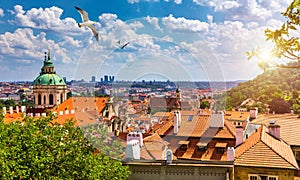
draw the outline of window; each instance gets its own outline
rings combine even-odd
[[[41,94],[38,94],[38,105],[41,105],[42,101],[41,103],[42,100],[41,99]]]
[[[256,175],[249,175],[249,180],[258,180],[258,176]]]
[[[225,148],[217,148],[216,151],[217,154],[224,154],[225,150]]]
[[[53,94],[50,94],[49,97],[49,104],[52,105],[54,104],[54,99]]]
[[[278,176],[270,176],[269,175],[268,180],[278,180],[277,177]]]
[[[249,174],[248,176],[248,180],[278,180],[278,176],[270,175],[265,175],[253,174]]]
[[[198,149],[198,151],[203,152],[205,152],[207,148],[206,146],[199,146]]]
[[[60,103],[64,102],[63,101],[63,94],[61,94],[60,97]]]

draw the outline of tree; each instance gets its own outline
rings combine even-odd
[[[265,61],[262,56],[263,49],[260,47],[255,48],[251,51],[246,53],[248,59],[257,58],[259,61],[259,66],[264,70],[271,67],[295,68],[300,68],[300,56],[299,58],[300,52],[300,48],[299,37],[297,37],[298,33],[293,33],[298,31],[300,23],[300,0],[293,0],[293,2],[287,7],[286,11],[281,14],[288,19],[283,23],[279,29],[272,30],[268,29],[265,30],[266,41],[271,41],[275,44],[271,52],[272,58],[285,58],[291,60],[291,62],[295,62],[297,63],[279,64],[273,59],[269,59],[269,61]]]
[[[285,113],[289,113],[291,110],[291,105],[287,102],[283,100],[285,99],[279,98],[275,98],[270,102],[269,106],[270,104],[270,112],[274,112],[273,111],[276,113],[282,114]]]
[[[0,124],[0,179],[126,179],[130,173],[127,166],[122,166],[121,162],[110,158],[101,153],[95,154],[93,153],[95,149],[85,137],[83,131],[79,128],[74,127],[74,121],[69,121],[61,125],[53,123],[53,114],[48,117],[43,117],[36,119],[26,117],[22,120],[11,123],[5,123],[1,117]]]
[[[205,101],[201,101],[200,106],[201,109],[205,109],[205,108],[209,109],[210,107],[210,103],[209,102],[204,100]]]

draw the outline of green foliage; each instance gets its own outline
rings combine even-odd
[[[272,41],[274,45],[271,51],[273,58],[275,58],[270,61],[260,61],[262,48],[260,47],[255,48],[251,51],[245,52],[249,60],[255,58],[259,59],[259,66],[264,70],[271,67],[295,68],[299,68],[300,66],[299,64],[278,64],[274,59],[276,58],[280,59],[281,58],[286,58],[295,62],[300,62],[299,51],[300,53],[300,46],[299,37],[298,31],[300,23],[300,0],[293,0],[293,1],[282,14],[288,20],[282,24],[280,28],[274,30],[268,29],[265,30],[266,41]]]
[[[208,108],[209,109],[210,107],[210,103],[207,101],[201,101],[200,106],[201,110],[202,109]]]
[[[291,106],[288,101],[287,103],[284,99],[280,98],[275,98],[273,99],[272,100],[269,105],[270,105],[270,112],[273,112],[281,114],[290,112],[291,110],[290,108]]]
[[[84,131],[86,139],[99,151],[103,154],[110,156],[108,157],[112,157],[115,159],[121,160],[122,158],[122,153],[125,152],[125,148],[122,146],[121,141],[118,140],[115,136],[113,137],[109,137],[108,134],[109,134],[107,128],[102,124],[97,124],[95,125],[91,124],[81,128]]]
[[[55,117],[51,116],[49,117],[42,117],[38,119],[34,119],[26,117],[21,121],[5,124],[2,119],[0,122],[0,179],[126,179],[129,174],[128,167],[122,166],[121,162],[112,159],[102,154],[93,154],[94,148],[84,136],[83,131],[79,128],[74,127],[74,122],[69,121],[62,125],[54,124],[50,121]]]
[[[299,96],[300,87],[299,85],[300,73],[298,69],[287,69],[283,68],[281,69],[271,69],[266,71],[262,74],[258,76],[254,79],[246,82],[240,83],[235,87],[228,91],[227,90],[226,105],[226,109],[231,110],[232,108],[239,107],[243,101],[249,98],[253,99],[255,101],[254,105],[248,106],[248,108],[255,107],[259,107],[260,113],[264,109],[275,99],[282,99],[286,102],[289,102],[289,106],[293,105],[294,108],[298,106],[292,104],[299,104],[300,101]]]
[[[14,101],[15,100],[10,99],[8,100],[0,100],[0,107],[3,108],[1,107],[6,107],[13,106],[14,107],[16,105]]]

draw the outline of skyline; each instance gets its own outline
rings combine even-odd
[[[154,77],[159,77],[163,80],[177,81],[182,80],[203,81],[217,81],[247,80],[252,79],[263,72],[257,65],[256,61],[247,61],[246,52],[257,46],[271,46],[265,41],[264,32],[265,28],[276,29],[284,20],[280,13],[284,11],[291,1],[274,2],[269,0],[261,1],[256,0],[238,1],[225,0],[219,1],[193,0],[194,1],[168,0],[161,1],[153,0],[131,0],[118,2],[105,0],[100,2],[64,1],[45,1],[33,2],[26,0],[24,1],[6,1],[0,4],[0,43],[1,81],[33,81],[38,75],[43,64],[44,52],[50,49],[55,70],[59,75],[68,79],[84,79],[88,82],[93,75],[98,80],[105,74],[113,75],[118,80],[134,80],[143,79],[150,80]],[[97,22],[96,27],[99,33],[99,42],[96,41],[88,28],[79,28],[77,23],[81,22],[81,17],[73,6],[77,6],[88,12],[90,20]],[[123,50],[119,47],[126,42],[130,42]]]

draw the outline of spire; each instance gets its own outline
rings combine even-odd
[[[41,71],[40,75],[43,74],[55,74],[54,67],[54,66],[50,58],[50,50],[48,47],[48,55],[47,52],[43,52],[45,53],[44,60],[44,64],[42,68],[41,67]]]
[[[48,47],[48,60],[50,60],[50,49]]]

